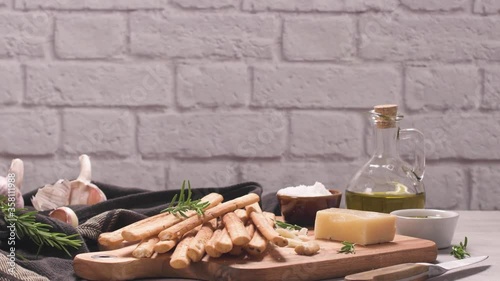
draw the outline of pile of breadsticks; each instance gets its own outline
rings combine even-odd
[[[252,255],[259,255],[264,252],[270,243],[282,247],[289,245],[290,237],[283,237],[274,228],[275,219],[274,214],[262,211],[258,204],[259,196],[251,193],[223,203],[223,196],[214,192],[201,198],[200,202],[209,202],[202,215],[192,211],[185,212],[186,218],[177,214],[163,213],[144,219],[112,232],[102,233],[98,240],[100,244],[108,248],[118,248],[125,243],[139,242],[132,254],[138,258],[154,258],[159,254],[168,252],[174,249],[169,264],[174,268],[185,268],[192,262],[199,262],[206,254],[211,257],[219,257],[226,253],[237,255],[245,253]],[[316,253],[320,247],[313,241],[301,241],[295,240],[291,243],[298,254],[310,255]]]

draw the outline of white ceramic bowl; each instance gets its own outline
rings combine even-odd
[[[451,211],[431,209],[404,209],[395,211],[390,214],[397,216],[396,223],[397,233],[403,235],[415,237],[434,241],[439,249],[450,247],[451,243],[459,217],[458,213]]]

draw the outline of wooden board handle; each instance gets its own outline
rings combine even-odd
[[[377,269],[373,270],[350,275],[346,276],[344,280],[353,281],[394,281],[403,279],[410,280],[426,280],[428,276],[429,267],[425,265],[418,264],[412,263],[404,263],[406,264],[401,264]]]

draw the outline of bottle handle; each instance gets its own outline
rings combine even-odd
[[[424,135],[416,129],[410,128],[408,129],[399,129],[399,139],[403,140],[407,140],[409,139],[414,141],[415,143],[414,159],[413,172],[418,180],[420,181],[423,179],[425,168],[425,148]]]

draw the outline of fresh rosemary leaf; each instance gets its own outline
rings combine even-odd
[[[338,251],[338,253],[353,254],[355,254],[355,243],[352,243],[345,241],[343,242],[342,243],[343,247]]]
[[[450,254],[454,256],[457,259],[463,259],[467,257],[470,257],[470,255],[467,251],[466,249],[468,241],[468,239],[469,238],[465,237],[464,242],[460,242],[459,245],[454,245],[452,246],[452,250]]]
[[[0,210],[6,222],[13,222],[15,225],[16,233],[16,237],[20,239],[27,235],[38,247],[38,253],[44,245],[65,251],[70,257],[71,255],[67,249],[67,247],[78,248],[82,245],[83,241],[79,238],[79,234],[67,235],[63,233],[53,232],[50,231],[53,226],[36,221],[36,217],[37,211],[30,211],[22,212],[27,209],[15,209],[13,213],[11,213],[12,209],[8,206],[6,197],[2,196],[0,199]]]
[[[276,226],[281,228],[295,230],[301,230],[303,227],[300,226],[295,224],[291,224],[284,222],[276,220],[275,221]]]
[[[169,207],[161,211],[161,213],[166,212],[173,214],[178,214],[183,217],[187,218],[186,212],[190,210],[196,211],[197,215],[203,215],[205,210],[210,204],[210,202],[201,202],[201,199],[196,200],[192,200],[192,193],[190,183],[191,182],[187,181],[188,185],[187,196],[185,193],[185,187],[186,181],[184,180],[181,188],[180,193],[175,195],[169,205]],[[179,198],[176,205],[174,205],[176,201],[177,197]]]

